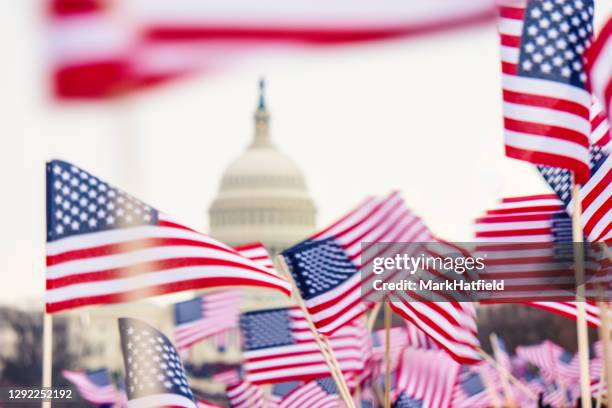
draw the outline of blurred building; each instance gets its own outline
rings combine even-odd
[[[315,230],[315,207],[307,190],[305,178],[297,165],[275,147],[270,136],[270,116],[267,109],[262,81],[260,85],[260,94],[258,106],[255,113],[255,128],[252,142],[243,153],[226,170],[222,178],[218,195],[210,207],[210,235],[224,243],[234,246],[258,241],[265,245],[271,254],[275,254],[303,239]]]

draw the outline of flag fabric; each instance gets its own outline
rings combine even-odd
[[[186,378],[186,374],[177,351],[165,335],[153,327],[137,319],[125,318],[119,318],[119,325],[122,350],[126,375],[126,388],[129,408],[150,408],[164,406],[191,408],[196,408],[196,403]]]
[[[181,302],[174,305],[174,317],[175,321],[174,334],[176,347],[180,350],[185,349],[202,340],[221,333],[225,332],[230,329],[237,327],[240,313],[240,307],[241,295],[239,291],[235,290],[229,290],[220,292],[212,293],[187,301]]]
[[[72,371],[66,370],[62,371],[62,375],[76,387],[78,392],[83,399],[94,404],[99,405],[113,404],[119,402],[119,394],[112,382],[107,369],[99,369],[88,371]]]
[[[218,405],[214,403],[204,400],[201,399],[197,401],[197,408],[225,408],[221,405]]]
[[[300,309],[294,307],[254,311],[243,314],[240,323],[244,338],[243,350],[245,378],[253,384],[273,383],[291,381],[306,381],[331,375],[328,367]],[[344,374],[360,372],[364,368],[361,339],[362,331],[353,323],[344,327],[329,338],[331,347]]]
[[[280,408],[300,408],[304,407],[315,408],[336,408],[342,405],[335,382],[331,377],[327,377],[311,381],[301,386],[296,388],[285,396],[280,403]]]
[[[212,376],[212,381],[228,385],[236,383],[240,380],[240,373],[238,369],[230,369],[217,373]]]
[[[589,150],[591,94],[586,88],[587,78],[583,61],[585,51],[590,45],[593,29],[593,0],[542,1],[538,0],[502,0],[500,8],[499,30],[501,39],[502,78],[506,156],[537,164],[572,170],[578,183],[585,183],[589,178]]]
[[[469,369],[464,366],[459,375],[458,380],[453,389],[453,394],[452,407],[457,408],[487,408],[493,406],[490,395],[486,388],[485,384],[479,373]]]
[[[442,350],[421,350],[406,348],[402,354],[395,378],[394,408],[414,407],[429,408],[450,407],[453,396],[453,389],[458,377],[460,365],[456,362]]]
[[[116,303],[185,290],[230,286],[249,286],[274,289],[289,295],[291,286],[283,278],[245,257],[229,247],[178,223],[159,211],[71,164],[57,160],[47,163],[47,252],[46,309],[48,313],[90,305]]]
[[[127,2],[108,2],[100,0],[48,0],[49,5],[47,14],[52,88],[56,97],[63,100],[108,98],[197,72],[209,73],[254,54],[282,53],[298,47],[322,47],[412,36],[480,22],[494,18],[493,0],[468,0],[459,5],[452,0],[432,0],[424,2],[387,1],[383,7],[364,0],[335,0],[325,3],[300,0],[289,2],[274,0],[254,3],[244,0],[206,1],[176,0],[170,3],[157,0],[139,0]]]
[[[238,253],[244,257],[249,259],[256,263],[262,267],[269,269],[270,271],[274,271],[274,265],[272,260],[266,248],[260,243],[258,242],[235,247],[235,249]]]
[[[368,262],[361,259],[364,248],[363,243],[400,242],[426,241],[431,235],[420,219],[407,208],[399,193],[395,192],[382,199],[368,198],[352,211],[330,226],[282,253],[316,327],[323,335],[329,335],[343,326],[362,316],[366,311],[361,292],[361,281],[360,266]]]
[[[612,122],[612,112],[611,108],[612,96],[612,17],[609,17],[607,21],[603,27],[587,53],[587,70],[589,77],[589,82],[592,92],[596,97],[605,107],[608,117]]]
[[[391,309],[424,333],[458,362],[464,364],[474,364],[482,360],[479,350],[480,346],[477,334],[476,314],[473,303],[466,301],[460,302],[444,293],[431,290],[427,294],[410,291],[397,292],[390,303]],[[464,255],[464,249],[435,237],[433,241],[426,244],[424,250],[428,256],[437,257],[444,255],[453,256],[460,253]],[[429,279],[436,280],[445,273],[434,268],[418,270],[419,278],[423,280]],[[443,301],[431,301],[431,299],[440,299]]]
[[[498,363],[503,367],[510,372],[512,371],[512,360],[509,354],[503,339],[495,335],[494,340],[497,345],[497,352],[495,353],[495,357]]]
[[[475,223],[476,231],[477,253],[486,253],[488,258],[486,272],[505,280],[506,290],[503,295],[515,302],[521,302],[575,320],[577,315],[576,303],[572,301],[557,301],[556,298],[573,297],[572,292],[556,290],[561,283],[573,288],[574,282],[573,269],[555,262],[554,245],[556,237],[571,237],[571,222],[563,210],[563,204],[555,194],[546,194],[503,198],[498,206],[486,212],[485,216],[478,218]],[[591,301],[586,302],[587,322],[593,327],[598,327],[600,323],[598,306]],[[538,296],[544,300],[537,300]]]
[[[527,361],[531,364],[538,368],[543,379],[550,383],[554,383],[559,378],[558,363],[564,351],[561,347],[549,340],[546,340],[539,344],[528,346],[518,346],[516,349],[516,354]]]
[[[231,408],[264,408],[264,402],[265,402],[263,390],[259,387],[244,380],[239,380],[239,381],[227,387],[227,397]]]

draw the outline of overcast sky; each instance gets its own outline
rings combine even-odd
[[[68,160],[126,189],[143,200],[194,227],[207,230],[207,209],[216,193],[223,170],[249,144],[253,131],[252,116],[256,101],[258,76],[264,75],[268,81],[268,104],[272,117],[272,137],[278,148],[294,159],[303,170],[318,210],[318,226],[323,226],[370,194],[384,194],[393,189],[401,189],[409,206],[420,214],[435,233],[449,240],[466,241],[473,237],[472,220],[503,196],[549,192],[531,165],[504,157],[503,149],[497,33],[493,24],[423,39],[307,52],[245,63],[220,73],[190,77],[135,97],[123,105],[53,106],[46,100],[43,43],[36,0],[3,0],[0,5],[2,63],[0,67],[0,181],[3,193],[0,200],[0,252],[4,279],[0,289],[0,302],[17,303],[42,297],[44,289],[44,162],[53,157]],[[599,17],[612,11],[612,0],[598,2]],[[131,145],[131,174],[125,174],[125,159]]]

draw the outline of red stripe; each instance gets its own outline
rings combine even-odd
[[[148,273],[160,271],[173,268],[179,268],[196,266],[209,267],[220,266],[244,269],[267,275],[279,281],[283,281],[280,277],[240,263],[215,258],[193,257],[191,258],[175,258],[154,260],[124,267],[110,269],[93,272],[81,272],[77,274],[53,279],[47,277],[47,289],[55,289],[76,284],[89,283],[144,275]]]
[[[75,65],[65,66],[56,68],[53,74],[53,93],[58,98],[100,99],[119,96],[131,88],[131,86],[128,81],[128,72],[127,61],[121,60],[117,58],[112,60],[92,62]]]
[[[52,0],[48,2],[49,11],[52,15],[61,16],[71,15],[75,14],[95,12],[103,10],[105,7],[105,2],[101,0]]]
[[[533,206],[522,208],[498,209],[492,210],[488,210],[485,214],[493,216],[502,215],[513,215],[519,213],[545,212],[552,212],[560,210],[564,208],[560,205],[551,205],[549,206]]]
[[[516,7],[500,6],[499,9],[499,15],[501,18],[505,18],[519,20],[523,20],[525,9],[523,8]]]
[[[341,28],[311,27],[283,27],[275,28],[265,27],[191,26],[158,26],[150,28],[144,32],[144,40],[159,42],[227,40],[235,40],[284,41],[317,44],[338,44],[350,42],[379,40],[393,37],[422,35],[434,32],[447,30],[492,20],[495,16],[495,10],[493,8],[477,12],[472,15],[458,18],[454,17],[444,18],[429,22],[416,23],[410,26],[403,25],[372,28],[366,28],[358,26]]]
[[[502,71],[504,74],[513,75],[517,75],[518,71],[518,67],[517,64],[514,64],[502,61],[501,66],[502,64]]]
[[[206,248],[212,249],[231,254],[236,254],[233,250],[209,243],[189,239],[177,238],[144,238],[124,242],[64,252],[56,255],[48,255],[46,258],[47,262],[47,266],[51,266],[71,261],[107,256],[141,250],[147,248],[173,246],[186,246]]]
[[[566,156],[562,156],[548,153],[532,151],[516,148],[506,145],[505,148],[506,156],[517,159],[530,162],[532,163],[568,169],[573,171],[577,182],[581,184],[589,180],[590,174],[589,166],[583,162]]]
[[[574,143],[582,147],[588,147],[588,135],[565,128],[555,126],[515,120],[508,118],[504,118],[504,126],[506,130],[532,135],[536,135],[549,138],[562,140]]]
[[[510,203],[531,201],[540,200],[548,200],[552,199],[555,200],[559,200],[555,194],[541,194],[537,195],[518,196],[514,197],[507,197],[502,199],[502,203]]]
[[[589,120],[590,114],[590,106],[585,106],[576,102],[540,95],[521,93],[523,92],[516,92],[504,89],[503,92],[503,101],[523,105],[533,106],[556,110],[574,114],[586,120]]]
[[[533,229],[518,229],[499,231],[482,231],[476,232],[476,237],[509,237],[513,236],[518,237],[522,236],[539,235],[551,235],[551,228],[535,228]]]
[[[177,282],[149,287],[141,288],[127,292],[76,298],[58,302],[46,304],[46,313],[54,313],[63,310],[91,305],[121,303],[154,296],[187,290],[200,289],[223,286],[254,286],[279,290],[280,289],[290,296],[290,292],[273,284],[253,279],[241,278],[224,278],[219,276],[210,278],[202,278],[191,280]]]
[[[521,38],[518,36],[509,35],[505,34],[500,34],[500,42],[502,46],[505,46],[515,48],[519,48],[521,44]]]
[[[488,224],[489,223],[512,222],[538,221],[551,221],[551,214],[522,214],[502,216],[491,217],[491,216],[479,218],[476,221],[476,223]]]
[[[604,190],[609,186],[612,181],[612,169],[608,169],[607,173],[599,181],[596,185],[592,186],[591,190],[586,194],[582,200],[582,210],[583,212],[590,207],[597,198],[601,196]],[[610,200],[606,200],[606,204],[605,202],[603,206],[610,205]],[[605,160],[612,160],[609,158]]]

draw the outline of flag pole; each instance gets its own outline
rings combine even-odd
[[[372,309],[367,319],[367,327],[369,332],[371,333],[373,329],[382,306],[382,302],[378,302]]]
[[[495,359],[499,366],[494,366],[499,373],[501,377],[502,381],[502,386],[504,391],[505,401],[506,405],[510,407],[515,407],[514,397],[510,386],[508,377],[507,372],[501,371],[498,367],[502,366],[501,361],[501,351],[499,345],[499,339],[496,333],[490,333],[490,341],[493,351],[493,355]]]
[[[52,338],[53,332],[53,322],[52,315],[45,312],[43,312],[43,345],[42,378],[42,387],[52,387],[52,354],[53,342]],[[42,404],[42,408],[51,408],[51,402],[43,400]]]
[[[338,390],[347,408],[355,408],[351,395],[341,370],[331,347],[327,339],[318,332],[306,307],[305,303],[282,255],[277,255],[276,259],[279,267],[284,275],[292,285],[292,289],[295,299],[303,313],[308,326],[322,354],[325,361],[329,368]]]
[[[384,311],[385,333],[385,408],[391,408],[390,395],[391,369],[390,342],[391,310],[388,298],[384,303]]]
[[[606,302],[601,301],[599,304],[601,324],[599,329],[600,339],[602,343],[603,351],[603,360],[604,362],[602,372],[602,377],[605,376],[608,393],[608,399],[609,401],[609,396],[612,389],[612,365],[610,359],[610,323],[608,315],[609,311]],[[603,385],[600,380],[600,386],[599,397],[603,397]]]
[[[580,186],[573,178],[572,183],[572,220],[574,268],[576,283],[577,333],[579,359],[580,365],[580,381],[581,399],[582,408],[591,408],[591,402],[590,377],[589,370],[588,331],[587,325],[585,299],[584,253],[583,244],[583,234],[581,222],[581,218],[582,208],[580,196]]]

